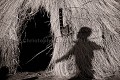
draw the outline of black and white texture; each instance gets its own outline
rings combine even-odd
[[[5,65],[8,69],[9,75],[13,75],[13,77],[11,76],[9,80],[15,80],[20,79],[27,80],[26,78],[28,78],[28,80],[33,79],[38,80],[43,80],[47,77],[51,77],[50,78],[46,80],[68,80],[73,78],[73,80],[119,80],[120,60],[120,9],[120,5],[118,0],[1,0],[0,3],[0,48],[1,46],[0,52],[1,50],[0,57],[0,68],[5,67]],[[30,21],[38,12],[44,10],[41,8],[44,8],[46,13],[47,13],[50,20],[49,21],[50,34],[52,38],[50,46],[47,46],[47,48],[52,47],[53,48],[52,57],[45,71],[31,72],[18,73],[17,69],[19,66],[21,62],[20,61],[20,56],[22,55],[19,47],[21,42],[22,37],[22,33],[21,31],[26,28],[27,21]],[[30,61],[37,57],[33,55],[33,57]],[[40,25],[38,26],[40,27],[44,27],[46,26]],[[41,17],[44,14],[40,14]],[[43,34],[37,34],[39,35],[37,36],[41,35]],[[41,31],[39,32],[37,33],[41,33]],[[40,64],[42,63],[37,63]]]

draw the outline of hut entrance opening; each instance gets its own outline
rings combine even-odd
[[[27,26],[24,30],[21,37],[20,50],[20,66],[18,67],[18,71],[20,71],[25,72],[23,71],[31,72],[35,72],[41,70],[45,70],[47,67],[51,59],[51,55],[53,47],[51,43],[52,43],[52,38],[50,30],[50,21],[49,14],[43,9],[42,9],[38,12],[37,12],[35,16],[27,22],[25,26]]]

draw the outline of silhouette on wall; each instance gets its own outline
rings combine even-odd
[[[75,56],[75,60],[78,68],[80,71],[78,75],[73,78],[69,79],[72,80],[80,80],[78,79],[85,80],[91,80],[95,77],[93,77],[94,71],[92,69],[92,60],[94,57],[94,52],[92,51],[102,49],[102,47],[98,45],[94,42],[88,40],[88,37],[91,35],[92,31],[90,28],[86,27],[82,27],[78,33],[77,35],[77,39],[79,39],[75,42],[75,46],[65,55],[61,58],[56,61],[56,63],[57,63],[66,59],[69,59],[67,58],[71,55],[74,55]]]

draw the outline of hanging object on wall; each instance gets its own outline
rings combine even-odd
[[[60,27],[61,32],[62,36],[67,36],[71,35],[71,32],[72,30],[70,26],[70,21],[68,24],[68,21],[66,26],[64,26],[63,21],[63,9],[61,7],[59,10],[59,15]]]

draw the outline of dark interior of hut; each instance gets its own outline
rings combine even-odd
[[[52,45],[51,42],[52,44],[52,38],[50,30],[50,21],[49,14],[43,9],[36,13],[36,15],[27,22],[26,26],[27,26],[23,32],[21,37],[21,41],[19,46],[20,48],[20,66],[18,67],[18,71],[23,72],[34,72],[44,70],[46,69],[51,59],[51,55],[53,47],[48,47]]]

